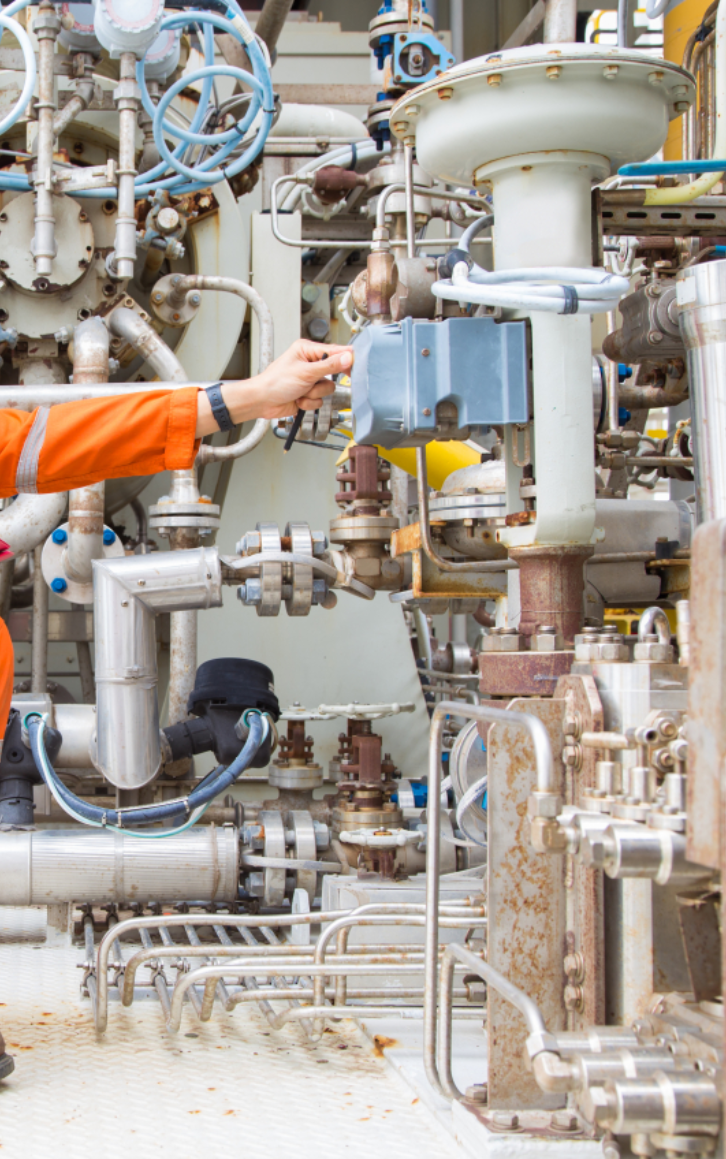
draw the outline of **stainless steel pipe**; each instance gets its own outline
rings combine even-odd
[[[42,549],[39,545],[34,551],[33,594],[31,660],[31,691],[45,694],[47,689],[48,669],[48,638],[49,592],[42,570]]]
[[[37,277],[47,279],[52,273],[53,261],[57,252],[53,198],[55,85],[54,70],[55,42],[61,25],[52,3],[44,0],[33,25],[33,30],[38,40],[38,90],[37,113],[36,162],[34,178],[35,194],[34,236],[30,247],[34,257]]]
[[[187,719],[186,705],[194,683],[197,665],[197,615],[195,610],[172,611],[171,625],[168,723],[173,724]],[[109,322],[112,332],[129,342],[150,364],[157,374],[180,384],[187,382],[187,375],[180,361],[149,323],[128,308],[121,307],[112,312]],[[175,503],[198,503],[200,498],[197,482],[196,469],[172,471],[171,500]],[[192,528],[173,530],[170,540],[171,549],[199,547],[199,532]]]
[[[161,764],[155,631],[155,615],[160,611],[179,611],[221,606],[222,601],[220,560],[216,549],[198,549],[94,561],[94,618],[96,638],[97,738],[96,766],[112,784],[125,789],[141,788],[155,778]]]
[[[441,701],[434,709],[430,729],[428,780],[426,867],[425,987],[424,1002],[424,1067],[429,1082],[444,1098],[448,1095],[440,1080],[436,1063],[437,1023],[438,956],[441,789],[442,776],[441,759],[442,736],[446,718],[451,715],[488,724],[499,723],[516,725],[527,730],[534,747],[537,776],[537,794],[551,801],[553,815],[559,810],[558,788],[549,736],[541,720],[523,713],[483,705],[475,706],[452,701]]]
[[[259,359],[257,373],[262,373],[274,359],[274,323],[272,313],[268,305],[256,290],[241,280],[218,275],[184,275],[175,277],[168,301],[176,300],[181,304],[192,291],[203,290],[232,293],[241,298],[250,306],[256,317],[259,327]],[[202,464],[210,462],[239,458],[255,448],[262,441],[270,426],[270,420],[258,417],[249,433],[232,444],[222,447],[204,443],[200,446],[198,460]]]
[[[176,836],[155,840],[131,837],[104,831],[43,830],[0,833],[0,905],[20,906],[61,904],[70,902],[175,901],[232,901],[237,897],[239,876],[238,831],[231,827],[218,828],[204,826]]]
[[[544,43],[572,43],[576,41],[577,0],[546,0],[546,5],[544,23]]]
[[[677,280],[677,295],[680,329],[686,348],[691,403],[697,516],[698,523],[726,517],[726,259],[689,267],[679,272]]]
[[[120,280],[133,278],[136,250],[135,189],[136,120],[138,105],[138,89],[136,83],[136,58],[133,52],[121,52],[120,57],[120,79],[115,91],[119,113],[118,186],[118,208],[115,232],[115,250],[107,261],[108,272]]]
[[[92,561],[103,556],[105,482],[100,482],[70,491],[69,497],[68,544],[63,554],[63,564],[69,579],[88,584],[92,578]],[[100,318],[93,317],[81,322],[73,334],[72,351],[74,384],[82,385],[106,382],[109,375],[109,332]]]

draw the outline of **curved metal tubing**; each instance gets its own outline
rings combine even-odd
[[[428,823],[428,837],[426,851],[426,903],[424,1025],[424,1063],[427,1076],[432,1086],[444,1097],[450,1097],[440,1080],[436,1063],[438,961],[440,830],[442,769],[440,757],[444,723],[447,716],[454,715],[488,724],[494,723],[513,724],[526,730],[534,744],[537,773],[537,788],[539,792],[554,793],[556,789],[554,763],[548,734],[542,722],[527,714],[485,705],[477,706],[442,700],[434,709],[430,732],[427,817]]]

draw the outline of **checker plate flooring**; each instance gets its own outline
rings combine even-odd
[[[167,1034],[156,1001],[137,1002],[128,1010],[113,1002],[106,1035],[95,1035],[89,1000],[80,997],[82,947],[44,946],[45,910],[4,911],[0,926],[0,1026],[16,1062],[16,1072],[0,1086],[0,1159],[145,1159],[162,1155],[175,1159],[204,1159],[221,1154],[248,1159],[341,1159],[370,1159],[387,1153],[418,1159],[450,1159],[463,1153],[442,1122],[353,1023],[339,1023],[316,1044],[309,1043],[298,1026],[274,1033],[256,1007],[244,1006],[227,1016],[217,1006],[212,1022],[202,1026],[188,1008],[178,1035]]]

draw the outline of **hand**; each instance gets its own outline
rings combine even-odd
[[[349,371],[352,366],[354,356],[351,347],[323,344],[299,338],[258,377],[254,384],[261,400],[260,418],[275,419],[293,415],[297,409],[314,410],[318,408],[322,399],[333,393],[336,384],[327,376]]]
[[[349,371],[353,364],[354,354],[350,347],[325,344],[299,339],[262,373],[248,380],[225,382],[222,389],[223,398],[234,422],[239,423],[258,418],[273,419],[294,415],[298,408],[315,411],[324,397],[333,393],[335,385],[331,378],[326,376]],[[215,433],[219,428],[213,416],[207,395],[201,389],[198,394],[196,438]]]

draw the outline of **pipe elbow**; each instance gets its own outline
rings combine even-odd
[[[542,1091],[549,1094],[567,1093],[575,1089],[577,1085],[577,1076],[574,1066],[562,1059],[560,1055],[554,1051],[544,1050],[532,1060],[532,1068],[536,1082]]]

